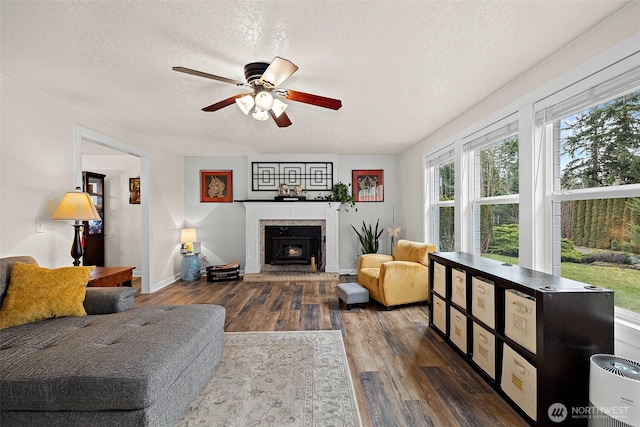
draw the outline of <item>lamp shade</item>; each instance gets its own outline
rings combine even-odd
[[[256,107],[257,107],[263,111],[267,111],[272,108],[274,101],[273,96],[269,92],[263,91],[259,91],[255,96],[255,103]]]
[[[269,119],[269,114],[265,111],[258,109],[260,108],[255,108],[253,114],[252,112],[252,117],[257,120],[260,121],[265,121]]]
[[[246,95],[244,96],[235,100],[235,101],[243,113],[247,115],[250,112],[254,105],[254,100],[252,96],[250,95]]]
[[[52,216],[52,220],[73,220],[78,221],[101,220],[101,219],[88,193],[87,192],[68,192],[66,193]]]
[[[284,112],[288,105],[281,101],[277,99],[274,99],[273,102],[272,110],[276,118],[280,117],[283,112]]]
[[[181,229],[181,232],[180,243],[187,243],[196,242],[197,240],[197,236],[196,229],[194,228],[183,228],[185,229]]]

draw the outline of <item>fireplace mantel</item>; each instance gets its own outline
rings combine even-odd
[[[253,201],[243,201],[246,211],[246,258],[245,273],[258,273],[261,269],[260,249],[261,241],[260,220],[324,220],[326,229],[325,272],[339,272],[338,241],[338,210],[341,204],[337,202],[306,202],[302,201],[288,202]]]

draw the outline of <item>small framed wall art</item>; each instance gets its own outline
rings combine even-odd
[[[136,177],[134,178],[129,178],[129,204],[140,204],[140,177]]]
[[[200,185],[201,189],[201,202],[233,202],[232,189],[232,170],[201,170],[201,181]]]
[[[380,202],[384,201],[384,193],[383,170],[352,170],[352,185],[354,198],[356,202]]]

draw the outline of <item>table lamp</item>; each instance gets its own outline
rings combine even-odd
[[[80,266],[80,259],[83,254],[83,247],[81,243],[80,230],[83,224],[79,221],[101,220],[95,206],[88,193],[81,191],[80,187],[76,187],[76,191],[66,193],[52,216],[52,220],[71,220],[75,221],[73,225],[75,231],[74,238],[71,249],[71,255],[74,260],[73,265]]]
[[[197,234],[195,228],[185,228],[181,229],[181,233],[180,244],[181,242],[187,253],[193,253],[193,242],[197,242]]]
[[[199,256],[193,253],[193,242],[197,241],[196,228],[185,228],[181,230],[181,235],[180,242],[182,243],[181,252],[183,256],[182,265],[182,273],[181,275],[183,280],[188,282],[196,280],[200,277],[200,267]]]

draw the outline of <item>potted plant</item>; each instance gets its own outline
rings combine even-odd
[[[339,182],[333,185],[331,194],[326,197],[326,200],[340,202],[341,208],[344,206],[344,210],[348,212],[348,209],[345,205],[349,205],[351,208],[355,207],[355,200],[350,187],[350,184],[346,184],[341,182]]]
[[[379,246],[379,238],[384,230],[382,229],[379,230],[379,219],[376,223],[375,231],[371,225],[367,226],[363,220],[362,226],[361,233],[352,225],[351,226],[354,230],[358,236],[363,254],[377,253]]]

